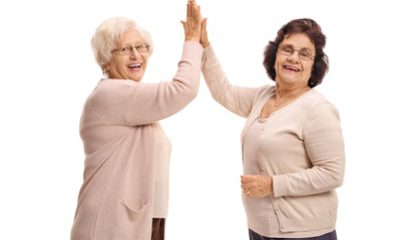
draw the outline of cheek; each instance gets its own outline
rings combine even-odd
[[[119,73],[123,73],[127,71],[128,71],[126,65],[124,64],[118,63],[120,64],[115,65],[115,70]]]
[[[277,70],[281,68],[281,62],[277,57],[274,64],[274,68],[277,74]]]
[[[314,64],[308,64],[305,68],[305,72],[309,75],[311,75],[312,71],[314,67]]]
[[[283,59],[283,56],[279,54],[278,54],[275,59],[275,65],[281,64],[280,63],[285,61],[285,59]]]
[[[142,59],[144,64],[147,64],[148,62],[149,55],[142,55]]]
[[[125,61],[123,59],[113,58],[110,62],[110,63],[113,67],[115,69],[119,69],[123,66],[125,66]]]
[[[117,65],[113,64],[111,64],[110,67],[110,71],[114,73],[117,73],[119,71],[119,67]]]

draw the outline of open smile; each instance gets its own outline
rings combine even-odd
[[[130,64],[126,66],[132,71],[137,71],[141,70],[143,64],[139,63],[132,63],[134,64]]]
[[[301,69],[288,65],[283,65],[283,68],[287,70],[287,71],[300,72],[301,70]]]

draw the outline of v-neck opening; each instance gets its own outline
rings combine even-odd
[[[283,111],[285,109],[290,108],[291,105],[294,105],[301,99],[306,95],[311,92],[312,92],[313,89],[312,88],[307,91],[293,100],[289,103],[283,106],[282,107],[271,112],[267,117],[263,118],[259,117],[261,116],[261,112],[269,100],[276,94],[274,89],[272,94],[268,96],[268,97],[264,102],[260,108],[258,112],[257,119],[258,121],[262,120],[263,122],[267,121],[271,118],[278,114],[278,113]]]

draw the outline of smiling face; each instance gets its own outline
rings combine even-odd
[[[144,74],[147,66],[147,62],[150,55],[150,50],[145,50],[144,46],[148,46],[144,39],[142,38],[137,30],[130,30],[123,34],[121,39],[116,43],[117,49],[113,50],[111,59],[108,64],[105,65],[105,70],[107,71],[109,78],[118,79],[128,79],[136,81],[140,81]]]
[[[305,34],[301,33],[297,33],[286,36],[280,44],[279,44],[274,67],[276,72],[276,77],[275,79],[277,84],[285,86],[298,87],[306,87],[309,79],[311,75],[312,69],[314,63],[313,58],[315,55],[315,46]]]

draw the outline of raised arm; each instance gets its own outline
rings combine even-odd
[[[216,56],[214,51],[210,45],[206,28],[207,22],[207,18],[202,21],[201,29],[200,44],[205,48],[202,63],[202,70],[204,78],[214,99],[230,111],[243,117],[247,117],[251,111],[254,99],[259,90],[258,88],[237,87],[230,84],[226,77]]]
[[[200,62],[203,50],[199,43],[201,28],[201,20],[200,7],[196,5],[194,0],[189,0],[187,6],[187,13],[186,22],[182,21],[184,29],[185,41],[181,60],[178,65],[178,70],[172,81],[153,84],[140,83],[139,85],[133,88],[128,92],[125,107],[125,112],[126,120],[129,125],[138,125],[151,123],[168,117],[184,108],[196,95],[199,87],[200,67]]]

